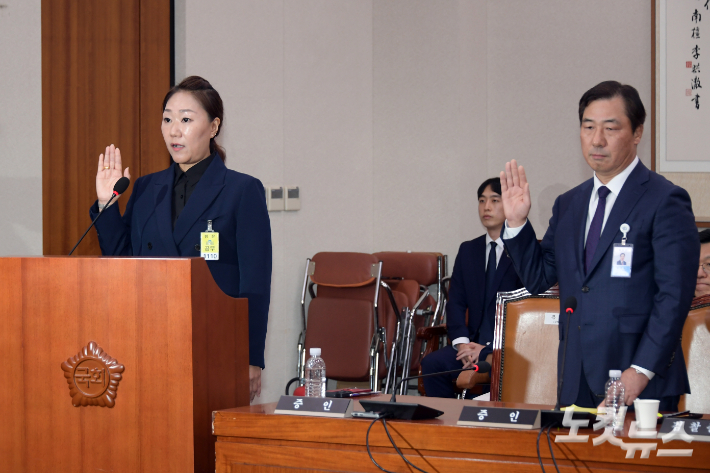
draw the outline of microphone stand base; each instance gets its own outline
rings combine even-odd
[[[425,406],[417,404],[381,401],[360,400],[360,405],[368,412],[376,412],[389,419],[414,420],[419,420],[432,419],[441,416],[444,412]]]
[[[565,412],[564,410],[541,410],[541,425],[544,426],[551,424],[554,426],[562,426]],[[592,421],[596,420],[596,416],[588,412],[580,411],[575,411],[573,414],[573,420],[580,420],[587,419]]]

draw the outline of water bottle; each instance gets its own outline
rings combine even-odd
[[[606,396],[605,400],[605,404],[607,415],[613,415],[613,430],[616,431],[623,430],[623,417],[620,413],[620,409],[625,406],[624,400],[625,392],[625,388],[623,383],[621,380],[621,370],[609,370],[609,379],[606,384],[605,389]]]
[[[326,385],[326,368],[324,360],[320,357],[321,353],[321,348],[311,348],[310,353],[311,357],[307,361],[305,367],[305,387],[306,397],[325,397]]]

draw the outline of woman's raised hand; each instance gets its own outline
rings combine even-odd
[[[100,155],[98,161],[98,167],[96,179],[96,188],[98,201],[100,205],[105,205],[109,200],[113,194],[113,189],[116,182],[123,176],[131,179],[128,167],[122,173],[121,151],[112,144],[106,147],[105,154]]]

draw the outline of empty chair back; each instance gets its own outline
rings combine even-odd
[[[556,404],[557,366],[557,356],[559,341],[558,324],[545,323],[545,313],[552,313],[559,317],[560,307],[558,290],[556,286],[542,295],[530,295],[526,289],[498,293],[493,348],[493,362],[491,374],[491,401],[517,402],[537,404]]]
[[[445,269],[439,266],[444,262],[442,253],[414,252],[395,252],[389,251],[372,254],[383,263],[382,272],[382,279],[387,281],[394,290],[401,292],[407,296],[407,307],[412,309],[421,295],[420,286],[428,286],[437,285],[437,291]],[[436,300],[430,296],[423,302],[422,307],[436,307]]]
[[[705,296],[694,300],[684,326],[682,334],[682,347],[685,358],[691,390],[691,394],[682,395],[679,405],[679,410],[690,410],[691,412],[704,413],[710,412],[710,398],[707,394],[710,388],[710,296]]]
[[[442,291],[441,280],[445,276],[444,259],[442,253],[418,252],[403,252],[387,251],[372,254],[383,263],[382,270],[382,278],[391,286],[392,290],[403,294],[407,297],[406,306],[413,310],[421,295],[420,286],[430,287],[428,286],[436,285],[439,298]],[[413,320],[413,328],[411,338],[413,342],[409,356],[410,360],[410,373],[418,372],[421,359],[421,345],[422,341],[414,336],[418,329],[425,326],[427,319],[421,316],[415,316]],[[431,307],[433,311],[437,306],[436,300],[430,294],[417,309],[421,309]]]
[[[383,279],[393,278],[400,278],[418,281],[420,285],[430,286],[438,283],[438,258],[442,256],[442,253],[415,252],[400,252],[386,251],[372,254],[379,260],[383,262]]]
[[[378,288],[379,261],[373,255],[362,253],[332,252],[321,252],[312,257],[309,278],[316,286],[316,297],[309,303],[304,346],[307,359],[311,347],[321,348],[322,356],[326,363],[328,378],[349,381],[367,381],[370,376],[370,348],[378,326],[388,327],[387,339],[391,339],[395,323],[393,310]],[[383,377],[385,373],[382,357],[378,376]],[[374,308],[376,296],[378,300],[378,309]]]

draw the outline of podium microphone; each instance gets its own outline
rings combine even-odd
[[[565,362],[568,340],[570,317],[573,314],[577,307],[577,299],[573,296],[569,296],[565,301],[565,311],[567,314],[567,321],[565,331],[565,337],[562,360],[560,378],[558,382],[557,399],[554,411],[560,411],[560,401],[564,379]]]
[[[115,198],[126,191],[131,181],[125,176],[119,179],[114,186],[113,190],[113,194],[103,209],[107,208],[114,199]],[[69,253],[68,255],[71,256],[72,254],[95,223],[98,219],[103,213],[103,210],[101,210],[91,223],[90,225]]]
[[[407,420],[414,420],[431,419],[440,416],[443,412],[420,404],[404,403],[396,403],[396,390],[405,382],[414,379],[447,374],[458,373],[465,371],[474,371],[480,373],[488,373],[491,369],[490,363],[482,361],[468,368],[457,369],[408,377],[403,378],[395,387],[390,401],[378,401],[360,400],[361,406],[367,411],[381,413],[384,417]]]

